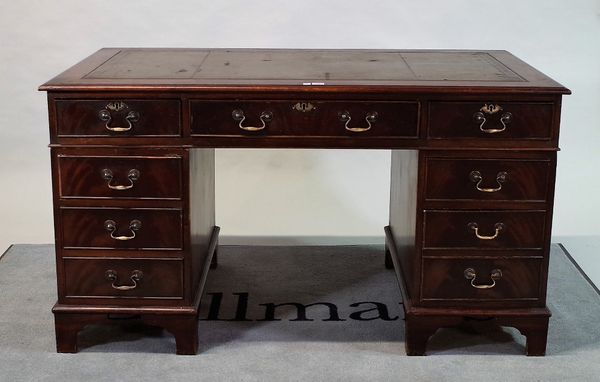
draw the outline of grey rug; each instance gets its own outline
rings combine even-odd
[[[441,330],[430,340],[427,357],[405,357],[401,300],[393,272],[384,269],[382,248],[377,246],[311,247],[224,247],[220,249],[219,268],[210,272],[199,324],[200,352],[197,356],[174,356],[174,339],[159,328],[146,327],[134,319],[115,326],[90,326],[80,334],[80,354],[55,354],[53,320],[50,310],[56,299],[53,246],[18,245],[11,248],[0,261],[0,381],[127,381],[131,380],[290,381],[600,381],[600,298],[557,245],[552,248],[548,297],[548,304],[552,312],[547,357],[524,357],[524,338],[511,328],[491,328],[484,322],[467,328]]]

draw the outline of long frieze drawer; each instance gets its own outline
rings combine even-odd
[[[424,248],[450,248],[499,249],[543,249],[545,242],[545,231],[546,211],[460,211],[438,210],[425,210],[424,215]]]
[[[109,156],[82,156],[58,155],[59,190],[61,198],[133,198],[156,199],[182,199],[182,159],[178,156],[173,157]]]
[[[256,136],[295,136],[346,137],[350,138],[363,137],[405,137],[416,138],[418,134],[419,102],[358,102],[312,101],[308,102],[288,101],[213,101],[197,100],[191,102],[192,135]]]
[[[553,103],[525,103],[503,102],[494,103],[474,102],[435,101],[429,103],[429,111],[428,134],[429,138],[466,138],[489,139],[530,139],[547,140],[551,139],[552,131],[554,107]]]
[[[475,301],[498,300],[530,300],[534,301],[540,299],[540,286],[542,281],[541,270],[542,258],[523,258],[517,259],[495,258],[491,259],[471,258],[455,258],[451,259],[425,258],[423,262],[421,294],[422,300],[456,300]]]
[[[101,258],[97,259],[81,258],[63,258],[65,287],[65,297],[70,298],[161,298],[182,299],[184,290],[183,285],[183,259],[162,259],[158,260]]]
[[[551,160],[501,159],[470,159],[434,158],[428,157],[426,161],[426,200],[479,200],[502,201],[546,201],[548,196],[548,183],[552,165]]]
[[[76,100],[72,99],[64,100],[55,100],[56,110],[57,136],[62,137],[94,136],[103,137],[126,137],[181,136],[180,101],[167,99],[147,100],[128,99],[122,100]]]
[[[60,207],[61,216],[62,244],[65,249],[84,248],[109,249],[169,249],[178,250],[183,248],[182,233],[182,211],[178,209],[144,208],[92,208]]]

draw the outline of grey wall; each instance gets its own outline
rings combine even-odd
[[[0,177],[0,248],[13,243],[52,242],[51,194],[45,94],[35,91],[38,85],[99,48],[114,46],[181,47],[386,48],[456,48],[509,50],[573,90],[574,94],[564,100],[554,225],[554,233],[561,235],[600,235],[600,228],[595,215],[600,209],[598,165],[600,161],[600,126],[598,114],[600,103],[600,3],[596,0],[563,1],[555,0],[533,1],[313,1],[114,1],[59,1],[3,0],[0,12]],[[338,236],[359,242],[380,236],[387,219],[389,191],[389,152],[384,151],[250,150],[220,150],[217,154],[217,218],[225,236],[261,235],[310,236],[304,242],[319,241],[315,236]]]

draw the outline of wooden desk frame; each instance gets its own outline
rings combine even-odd
[[[198,311],[209,269],[217,266],[218,234],[214,213],[214,148],[300,148],[387,149],[392,150],[390,224],[386,228],[385,266],[395,269],[404,301],[407,355],[424,355],[428,339],[438,328],[455,326],[468,319],[494,319],[498,324],[516,327],[527,339],[527,355],[544,355],[550,314],[545,304],[561,100],[570,91],[504,51],[376,51],[103,49],[39,88],[48,93],[56,242],[58,301],[54,307],[58,352],[77,352],[77,332],[91,323],[111,323],[114,317],[137,315],[149,324],[161,326],[176,336],[177,354],[196,354],[198,347]],[[235,108],[242,109],[248,124],[268,127],[258,131],[234,130],[243,124],[235,117]],[[258,78],[258,74],[285,66],[289,72],[279,78]],[[358,128],[344,130],[346,109],[350,109]],[[302,80],[293,73],[310,72],[316,59],[315,77]],[[117,119],[125,131],[107,131]],[[368,112],[377,109],[372,131]],[[332,67],[332,73],[319,73],[320,65]],[[231,77],[230,66],[239,67],[238,77]],[[264,111],[272,112],[272,120],[262,121]],[[341,54],[348,61],[327,62]],[[195,72],[184,78],[178,74],[193,68]],[[204,57],[198,66],[192,66],[194,57]],[[131,218],[144,216],[138,227]],[[137,70],[146,78],[130,76]],[[171,72],[178,60],[182,68]]]

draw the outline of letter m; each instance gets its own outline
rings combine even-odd
[[[309,319],[306,314],[307,308],[319,305],[328,307],[329,313],[329,317],[322,321],[345,321],[344,319],[340,319],[336,305],[332,303],[320,302],[310,304],[292,303],[288,303],[275,304],[273,303],[258,304],[265,307],[265,318],[257,321],[281,321],[281,318],[275,318],[276,314],[276,309],[287,306],[296,308],[296,318],[289,321],[314,321],[314,319]]]

